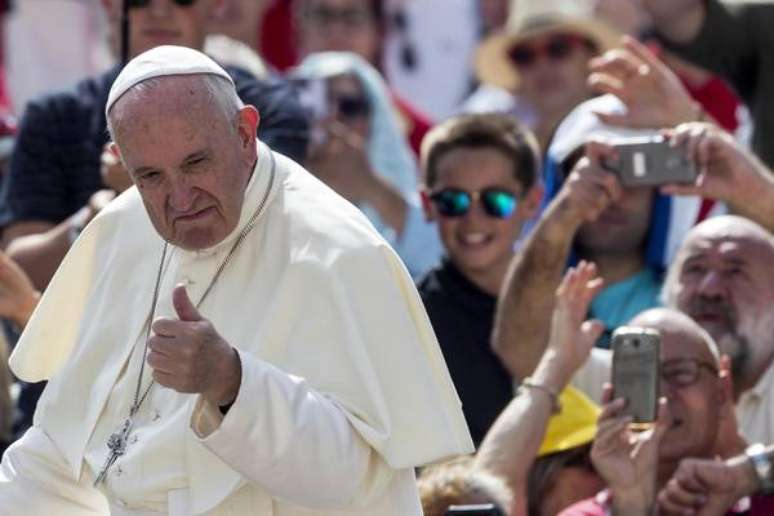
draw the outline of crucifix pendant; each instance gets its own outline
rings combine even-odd
[[[107,446],[110,450],[102,469],[94,483],[94,488],[106,479],[108,470],[115,462],[119,457],[125,453],[128,440],[133,425],[133,421],[129,416],[124,422],[120,428],[110,435],[107,442]]]

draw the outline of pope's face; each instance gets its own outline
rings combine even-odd
[[[123,161],[138,189],[151,220],[158,233],[170,243],[188,250],[204,249],[217,244],[232,232],[239,221],[244,193],[256,157],[255,132],[258,120],[257,112],[251,107],[244,108],[231,120],[210,96],[190,78],[169,78],[165,82],[180,84],[175,88],[159,87],[143,96],[119,100],[111,113],[112,117],[120,116],[122,121],[115,125],[117,146]]]

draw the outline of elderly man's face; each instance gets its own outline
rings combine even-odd
[[[718,374],[718,363],[698,333],[684,330],[662,330],[661,353],[661,363],[662,373],[679,371],[683,367],[696,372],[695,380],[687,385],[680,384],[677,377],[672,381],[663,375],[661,380],[662,396],[666,397],[673,424],[662,439],[659,454],[660,460],[670,462],[689,457],[706,457],[712,452],[724,404],[729,402]]]
[[[771,307],[774,302],[774,249],[771,243],[755,235],[740,230],[731,234],[723,232],[713,236],[710,231],[701,231],[688,238],[677,262],[678,272],[673,285],[668,287],[673,302],[677,308],[689,315],[710,333],[723,351],[731,356],[736,374],[743,376],[751,366],[758,367],[758,362],[770,359],[774,342],[774,318],[771,314]]]
[[[130,30],[130,56],[134,57],[145,51],[160,45],[177,45],[202,50],[209,21],[214,14],[215,0],[195,0],[188,5],[179,5],[173,0],[149,0],[148,6],[140,7],[132,7],[129,12]],[[111,23],[111,39],[117,52],[120,39],[120,15],[122,7],[122,0],[103,0]]]
[[[116,129],[116,142],[123,160],[138,189],[155,228],[164,239],[184,249],[193,250],[210,247],[220,242],[233,231],[239,221],[244,193],[256,157],[255,135],[258,119],[257,112],[251,107],[244,108],[234,120],[228,120],[223,111],[195,77],[179,78],[164,78],[164,85],[142,96],[119,99],[110,115],[122,118]]]

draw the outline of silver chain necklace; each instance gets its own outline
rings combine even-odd
[[[131,432],[133,430],[134,418],[154,385],[156,380],[151,380],[140,396],[145,364],[147,357],[150,329],[155,312],[169,243],[165,241],[157,274],[150,311],[145,324],[145,343],[143,356],[137,380],[133,403],[129,411],[129,415],[119,428],[109,436],[106,445],[110,451],[100,472],[93,484],[95,488],[106,479],[108,471],[120,456],[125,454]],[[207,297],[245,238],[253,228],[267,200],[275,179],[275,158],[269,149],[271,164],[269,183],[262,199],[255,211],[239,235],[223,261],[219,266],[204,293],[196,304],[197,310]]]

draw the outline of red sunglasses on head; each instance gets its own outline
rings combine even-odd
[[[519,43],[511,47],[507,53],[510,60],[514,65],[520,68],[525,68],[533,65],[539,58],[544,57],[553,61],[557,61],[566,58],[576,49],[585,47],[594,52],[595,46],[589,39],[582,36],[571,34],[557,34],[549,37],[541,43]]]

